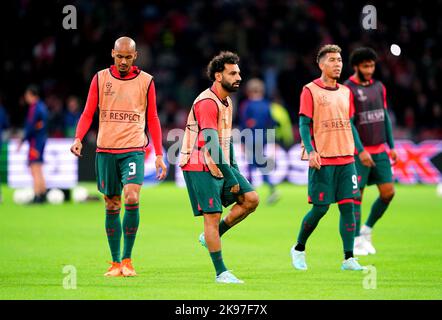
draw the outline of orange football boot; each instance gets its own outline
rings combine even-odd
[[[121,265],[121,272],[123,276],[128,277],[136,276],[137,275],[135,271],[133,265],[132,267],[132,262],[130,258],[126,258],[128,259],[123,259]]]
[[[111,265],[108,270],[104,275],[105,276],[112,277],[116,277],[121,276],[121,272],[122,268],[121,267],[121,263],[117,262],[110,262]]]

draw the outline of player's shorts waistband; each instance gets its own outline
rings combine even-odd
[[[101,148],[97,147],[96,152],[99,153],[106,153],[119,154],[133,152],[140,151],[145,152],[145,148],[141,147],[130,148],[120,149],[111,149]]]
[[[202,171],[206,172],[210,171],[206,165],[204,164],[186,164],[182,169],[182,171]]]

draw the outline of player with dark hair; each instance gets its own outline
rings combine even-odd
[[[231,131],[233,106],[230,95],[238,90],[241,80],[238,56],[232,52],[224,51],[212,59],[208,65],[207,72],[209,79],[213,82],[211,87],[205,90],[195,99],[188,116],[181,152],[180,165],[183,172],[194,216],[204,216],[204,232],[198,237],[201,244],[208,249],[216,272],[215,281],[219,283],[243,283],[226,268],[222,256],[220,237],[227,231],[245,218],[257,208],[259,201],[258,195],[251,185],[241,174],[235,160]],[[235,203],[227,216],[221,219],[223,208]]]
[[[126,37],[122,37],[116,40],[111,53],[114,63],[111,67],[100,71],[93,77],[84,111],[81,116],[76,129],[75,139],[70,151],[77,156],[81,156],[82,142],[92,123],[94,114],[97,109],[99,113],[99,128],[97,140],[96,161],[97,188],[104,194],[106,213],[105,227],[112,258],[112,264],[104,276],[137,276],[132,263],[132,252],[139,224],[139,209],[140,193],[144,178],[144,167],[145,151],[148,144],[147,127],[151,135],[156,155],[155,165],[158,180],[164,179],[167,173],[167,169],[163,161],[161,128],[159,119],[157,114],[156,95],[153,76],[139,69],[133,64],[137,57],[136,45],[133,39]],[[121,196],[122,191],[124,195],[125,214],[122,224],[120,220]],[[120,253],[120,245],[122,232],[124,236],[124,250],[121,257]]]
[[[392,127],[387,108],[386,89],[380,81],[373,79],[377,55],[373,49],[365,47],[354,49],[350,56],[350,62],[354,73],[345,83],[353,93],[355,109],[355,124],[362,144],[357,144],[356,167],[358,174],[358,183],[362,194],[355,199],[356,234],[354,251],[357,256],[377,253],[371,241],[372,229],[375,224],[382,216],[387,209],[395,194],[390,161],[385,144],[387,143],[390,149],[390,157],[395,162],[398,155],[394,149],[394,141],[392,131]],[[361,205],[363,191],[366,185],[376,184],[379,191],[379,196],[372,205],[370,215],[361,229]]]
[[[340,234],[342,239],[344,252],[344,260],[341,267],[342,270],[360,270],[364,269],[353,256],[355,223],[353,211],[353,199],[359,192],[354,161],[355,142],[353,136],[354,128],[352,124],[352,119],[354,112],[350,90],[346,87],[337,83],[341,73],[343,65],[339,47],[335,45],[325,45],[318,51],[317,62],[322,72],[321,77],[305,85],[301,94],[300,107],[300,131],[303,147],[303,159],[309,161],[308,185],[308,201],[314,205],[303,219],[296,244],[291,248],[292,264],[297,270],[306,270],[305,251],[306,242],[318,224],[320,220],[327,212],[331,203],[338,203],[340,214]]]
[[[27,140],[29,144],[28,159],[28,163],[33,180],[34,198],[33,203],[39,204],[46,202],[46,184],[43,172],[43,167],[44,159],[43,157],[45,146],[47,139],[47,130],[48,112],[47,107],[40,97],[39,88],[35,85],[30,85],[26,90],[24,96],[25,101],[29,106],[26,121],[24,137],[20,142],[17,149],[20,150],[22,145]]]

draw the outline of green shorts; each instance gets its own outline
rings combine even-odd
[[[136,152],[131,152],[119,154],[115,154],[98,152],[96,155],[95,167],[97,179],[98,190],[105,195],[110,196],[121,195],[123,186],[127,184],[137,184],[142,185],[144,180],[144,161],[145,153],[141,151],[134,151]]]
[[[234,194],[230,192],[230,188],[226,188],[224,185],[224,179],[218,179],[214,177],[207,171],[183,171],[183,173],[187,188],[194,216],[200,216],[204,213],[222,213],[223,209],[222,206],[227,207],[238,200],[238,196],[254,190],[254,189],[247,179],[236,169],[232,168],[232,170],[240,186],[240,190],[238,194]]]
[[[322,166],[320,170],[309,168],[308,181],[308,202],[317,205],[327,205],[356,197],[360,195],[355,167],[354,163],[343,165],[332,165]]]
[[[375,167],[368,167],[363,165],[358,156],[355,156],[355,162],[358,178],[359,188],[362,189],[367,185],[371,185],[376,184],[376,185],[393,182],[392,169],[389,157],[386,151],[378,154],[372,154],[371,157],[375,163]]]

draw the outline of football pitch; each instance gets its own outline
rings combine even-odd
[[[339,234],[339,215],[336,204],[332,206],[307,243],[307,255],[308,271],[297,271],[292,267],[289,251],[296,239],[302,218],[310,207],[306,202],[306,186],[280,185],[281,201],[270,207],[265,202],[267,189],[260,187],[261,203],[257,211],[222,237],[225,265],[246,283],[241,285],[215,284],[212,264],[207,251],[196,241],[203,227],[202,219],[193,217],[185,188],[179,188],[169,182],[156,187],[142,189],[140,226],[133,253],[133,260],[138,276],[133,278],[106,278],[102,275],[108,267],[110,256],[104,228],[104,211],[102,201],[89,203],[67,203],[60,205],[27,206],[12,204],[12,190],[2,186],[4,203],[0,205],[1,222],[0,226],[0,299],[193,299],[199,300],[226,299],[258,300],[331,299],[442,299],[442,245],[442,198],[436,196],[436,186],[397,186],[396,196],[387,212],[375,228],[373,239],[378,254],[359,258],[360,264],[371,266],[368,273],[341,271],[342,246]],[[367,218],[370,204],[377,195],[375,186],[366,190],[363,208],[363,222]],[[87,184],[90,190],[96,193],[94,184]]]

